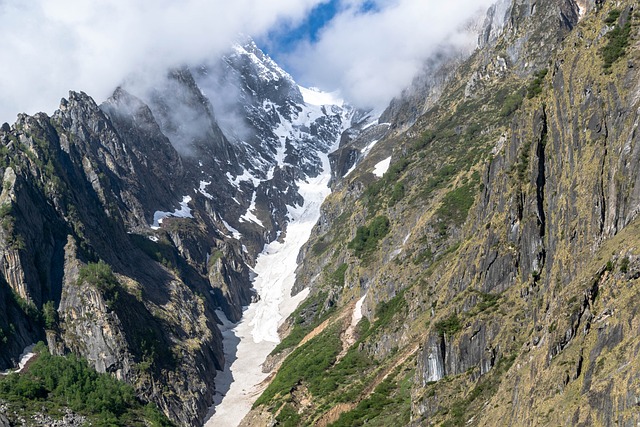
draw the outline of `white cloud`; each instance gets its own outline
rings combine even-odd
[[[0,0],[0,39],[2,43],[0,67],[0,121],[13,121],[18,112],[34,113],[38,111],[52,112],[69,90],[82,90],[90,94],[99,102],[104,100],[127,75],[147,70],[157,70],[185,63],[193,63],[216,56],[226,49],[239,33],[261,34],[282,20],[297,22],[320,0],[183,0]]]
[[[0,67],[0,122],[14,120],[17,113],[54,112],[61,97],[66,97],[69,90],[83,90],[101,102],[129,75],[148,75],[150,80],[170,67],[209,60],[226,50],[239,33],[260,37],[277,26],[295,28],[314,6],[329,0],[93,0],[0,0],[0,38],[2,45]],[[318,42],[312,45],[302,45],[286,59],[285,67],[304,84],[319,86],[328,90],[340,89],[347,100],[361,106],[369,105],[382,106],[409,84],[423,62],[446,39],[457,44],[471,40],[460,36],[459,27],[479,9],[488,5],[492,0],[342,0],[342,12],[324,29]],[[372,12],[359,13],[364,3],[377,5]]]
[[[472,18],[483,18],[483,13],[494,0],[403,0],[375,1],[376,9],[365,13],[361,12],[363,5],[373,3],[365,0],[343,0],[344,9],[323,29],[317,42],[313,44],[306,43],[299,45],[295,52],[285,58],[285,65],[306,84],[316,84],[327,90],[339,88],[346,99],[362,107],[382,107],[411,82],[425,60],[444,44],[456,46],[469,45],[475,46],[477,35],[463,30],[464,25]]]

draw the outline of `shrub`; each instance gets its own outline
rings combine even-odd
[[[46,329],[52,330],[56,328],[58,323],[58,314],[53,301],[47,301],[42,308],[42,315]]]
[[[546,68],[539,71],[534,74],[534,79],[527,88],[527,98],[530,99],[534,98],[542,92],[542,84],[544,79],[548,73],[548,71]]]
[[[629,270],[630,261],[628,257],[624,257],[620,262],[620,266],[619,268],[621,273],[625,273],[626,274]]]
[[[521,92],[516,92],[507,96],[504,101],[502,107],[500,111],[500,115],[504,117],[508,117],[512,115],[516,111],[520,108],[524,97]]]
[[[621,11],[618,9],[612,9],[607,16],[604,21],[605,23],[610,25],[616,22],[621,14]]]
[[[610,72],[610,69],[614,62],[626,54],[626,50],[629,44],[629,40],[631,31],[631,25],[629,21],[622,28],[618,25],[606,35],[608,42],[601,50],[601,52],[604,62],[603,67],[606,72]]]
[[[108,374],[98,374],[85,360],[72,355],[66,357],[50,355],[44,343],[39,343],[34,350],[38,355],[26,371],[20,374],[12,374],[0,379],[0,400],[8,402],[9,407],[19,407],[22,415],[27,415],[32,412],[42,412],[42,408],[49,408],[53,415],[57,409],[67,407],[77,413],[88,417],[88,425],[131,426],[140,426],[151,425],[160,427],[173,425],[157,410],[154,404],[145,406],[138,400],[132,387],[115,379]]]
[[[457,188],[451,191],[444,196],[442,203],[437,212],[438,216],[456,225],[462,225],[466,219],[469,211],[475,200],[475,183],[468,183]]]
[[[368,226],[362,226],[357,229],[355,238],[349,243],[348,247],[354,250],[356,256],[361,258],[365,255],[375,250],[379,241],[387,235],[390,229],[390,220],[385,216],[379,216],[374,218]]]
[[[438,334],[442,336],[446,335],[450,336],[454,335],[462,329],[461,321],[455,313],[446,318],[435,323],[435,328]]]
[[[80,268],[79,275],[77,281],[78,286],[85,283],[95,286],[102,291],[110,291],[115,289],[119,284],[110,266],[101,260],[97,263],[90,263]]]

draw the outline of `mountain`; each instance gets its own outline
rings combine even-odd
[[[251,284],[254,261],[266,243],[286,237],[289,207],[304,205],[298,184],[321,173],[322,157],[333,147],[350,121],[352,109],[342,103],[334,105],[308,105],[295,81],[247,39],[224,56],[199,67],[174,69],[150,85],[138,79],[127,80],[101,106],[83,92],[71,92],[54,114],[20,115],[17,122],[0,130],[2,169],[0,252],[0,369],[15,367],[23,348],[44,339],[53,355],[75,354],[87,360],[98,372],[106,372],[132,385],[141,401],[154,403],[177,425],[200,425],[213,401],[215,372],[224,368],[224,357],[218,309],[231,321],[240,321],[243,308],[256,297]],[[29,415],[3,403],[3,416],[10,425]],[[31,422],[48,426],[34,414]]]
[[[389,109],[380,121],[390,121],[391,133],[371,138],[368,155],[352,169],[343,169],[323,207],[322,215],[302,253],[297,289],[311,282],[311,294],[288,320],[285,338],[269,358],[280,368],[241,425],[483,425],[633,425],[638,424],[639,380],[637,295],[639,291],[638,218],[638,59],[638,11],[636,2],[512,0],[497,2],[487,13],[476,49],[469,57],[448,62],[439,78],[417,80]],[[346,142],[335,155],[345,160],[361,149]]]
[[[469,30],[478,29],[478,46],[472,51],[441,52],[379,118],[373,112],[357,110],[300,86],[249,39],[237,44],[228,54],[197,67],[174,69],[157,79],[129,79],[100,106],[84,93],[72,92],[53,115],[19,116],[17,123],[0,127],[2,184],[0,195],[0,368],[16,367],[21,351],[42,339],[53,355],[77,354],[97,370],[130,384],[140,402],[132,405],[136,426],[156,418],[155,405],[177,425],[201,425],[214,399],[216,372],[226,364],[220,325],[241,319],[243,307],[259,296],[251,287],[257,255],[294,235],[295,213],[305,208],[305,180],[313,181],[331,164],[331,189],[309,239],[299,253],[293,294],[308,296],[279,329],[281,340],[263,364],[268,381],[241,425],[605,425],[636,425],[640,400],[638,319],[640,196],[638,128],[640,105],[637,3],[629,0],[499,0]],[[81,424],[82,410],[43,404],[53,381],[30,377],[29,365],[24,373],[0,382],[0,424],[49,424],[54,414]],[[62,388],[80,394],[78,382],[68,381]],[[108,422],[126,424],[125,418],[113,415]],[[150,416],[139,408],[150,401]]]

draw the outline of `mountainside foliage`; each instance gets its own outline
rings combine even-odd
[[[86,421],[97,426],[148,426],[161,427],[174,425],[152,404],[145,404],[137,398],[132,387],[115,379],[107,374],[99,374],[88,366],[87,362],[73,355],[64,357],[50,355],[45,345],[40,342],[34,349],[37,355],[34,361],[30,363],[23,373],[14,373],[0,379],[0,400],[6,407],[4,413],[10,416],[14,414],[20,418],[27,419],[38,413],[42,413],[42,407],[46,408],[47,413],[56,418],[61,418],[68,409],[78,415],[86,417]]]
[[[306,341],[299,330],[293,352],[280,354],[282,367],[255,407],[283,425],[633,425],[638,419],[640,343],[635,332],[640,320],[632,301],[640,290],[638,239],[638,134],[638,13],[634,1],[604,2],[581,12],[573,1],[542,1],[530,10],[516,0],[502,35],[473,54],[442,87],[440,98],[407,132],[401,131],[377,143],[368,158],[335,187],[324,208],[327,224],[316,227],[297,280],[314,283],[310,298],[316,302],[298,314],[295,323],[303,324],[331,305],[334,311],[314,326],[314,338]],[[382,179],[371,175],[372,166],[391,155],[393,165]],[[292,375],[322,352],[325,356],[313,375]],[[355,329],[349,325],[359,298],[364,297],[363,317]],[[330,272],[346,266],[343,281],[328,281]]]

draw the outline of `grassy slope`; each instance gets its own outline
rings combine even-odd
[[[292,353],[266,394],[259,400],[285,425],[316,424],[357,425],[367,420],[370,425],[388,425],[389,419],[407,421],[411,413],[417,421],[460,425],[472,420],[480,424],[494,424],[505,419],[526,420],[532,424],[565,424],[580,406],[577,421],[598,420],[597,393],[609,390],[622,397],[626,384],[637,384],[637,361],[627,355],[638,346],[632,332],[638,323],[633,306],[638,285],[633,275],[637,244],[635,223],[604,244],[594,240],[592,226],[584,223],[592,215],[593,177],[602,174],[596,160],[603,155],[601,146],[589,142],[590,134],[577,137],[581,148],[579,154],[570,152],[572,115],[583,124],[592,110],[578,111],[568,90],[552,89],[553,73],[540,73],[525,80],[512,76],[495,80],[476,99],[463,97],[465,83],[480,58],[471,58],[435,109],[427,113],[409,132],[378,144],[369,158],[326,203],[327,216],[333,219],[332,227],[312,243],[302,276],[322,273],[316,284],[317,299],[333,301],[343,310],[367,288],[368,319],[361,322],[357,340],[343,359],[338,360],[339,335],[346,327],[339,322]],[[464,277],[471,267],[478,271],[490,248],[486,248],[490,233],[496,234],[494,245],[501,254],[520,251],[508,238],[510,206],[490,213],[478,210],[480,196],[508,201],[524,200],[522,226],[535,223],[529,204],[536,196],[536,115],[545,110],[550,119],[548,169],[561,171],[554,187],[577,193],[574,217],[560,210],[548,212],[556,247],[545,271],[517,272],[506,289],[489,293],[483,274]],[[415,348],[431,334],[445,334],[453,346],[480,324],[496,332],[491,341],[498,346],[497,362],[487,374],[481,375],[478,367],[435,383],[420,383],[421,376],[413,374],[416,364]],[[566,83],[574,84],[573,93],[579,93],[588,83],[606,92],[611,84],[618,86],[623,105],[630,105],[624,60],[604,70],[600,51],[608,45],[607,38],[597,39],[607,10],[584,21],[558,54]],[[620,316],[607,322],[607,332],[622,326],[626,338],[618,344],[596,325],[565,344],[562,339],[584,313],[583,300],[594,280],[601,282],[599,297],[586,305],[589,312],[602,317],[614,301]],[[358,227],[367,227],[379,215],[390,219],[390,231],[364,253],[351,250]],[[292,366],[304,366],[311,355],[326,354],[314,374],[283,378]],[[380,181],[365,171],[393,152],[393,165]],[[500,187],[493,193],[483,188],[488,165],[503,161],[493,184]],[[333,317],[342,310],[323,315],[325,304],[318,303],[304,319]],[[576,227],[584,229],[577,243],[563,235]],[[609,141],[612,151],[623,144],[622,130]],[[495,160],[491,151],[504,134],[504,147]],[[332,275],[346,265],[342,281],[332,280]],[[550,353],[559,345],[564,348],[548,363]],[[352,192],[358,182],[364,185],[362,193]],[[570,204],[569,194],[559,194],[560,200]],[[609,377],[615,373],[620,380],[612,386]],[[553,411],[568,404],[572,411]],[[614,111],[613,101],[603,109]],[[626,56],[637,58],[634,50]],[[565,165],[572,161],[572,172]]]

